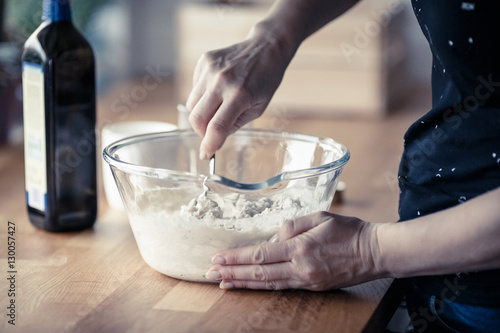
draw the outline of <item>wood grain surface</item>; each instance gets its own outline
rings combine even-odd
[[[383,279],[340,290],[324,292],[292,291],[251,291],[245,290],[223,291],[214,284],[202,284],[177,280],[158,273],[145,264],[141,257],[124,213],[109,209],[101,194],[99,217],[93,229],[77,233],[53,234],[36,229],[29,222],[26,214],[23,171],[23,151],[21,146],[1,146],[0,151],[0,265],[2,272],[0,286],[0,332],[361,332],[382,331],[399,301],[400,292],[394,286],[388,291],[393,280]],[[351,150],[352,158],[341,177],[347,184],[343,205],[333,206],[331,210],[337,213],[358,216],[372,222],[396,221],[397,217],[397,202],[398,190],[395,182],[399,157],[402,150],[402,136],[409,124],[425,111],[425,106],[418,100],[384,120],[370,121],[342,119],[310,119],[271,115],[260,120],[255,126],[289,130],[331,137],[343,143]],[[126,120],[155,119],[176,123],[175,103],[171,95],[164,93],[162,98],[140,105],[129,113]],[[15,227],[15,297],[8,296],[10,290],[7,241],[9,220]],[[99,127],[109,120],[118,121],[110,112],[113,97],[99,103]],[[8,323],[9,301],[15,299],[15,326]]]

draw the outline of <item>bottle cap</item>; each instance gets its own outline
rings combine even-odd
[[[48,20],[53,22],[67,20],[71,20],[71,7],[70,0],[44,0],[43,5],[43,13],[42,18],[45,22]]]

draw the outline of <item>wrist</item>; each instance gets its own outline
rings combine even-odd
[[[416,260],[414,254],[417,250],[414,246],[412,239],[419,236],[418,232],[413,231],[407,228],[407,222],[381,223],[377,228],[379,251],[379,259],[378,263],[381,271],[388,277],[395,278],[405,278],[416,274],[420,266],[425,259],[421,257]]]
[[[365,276],[362,280],[364,281],[390,277],[390,276],[382,256],[379,241],[379,230],[382,225],[381,223],[377,223],[363,222],[361,229],[359,230],[358,247],[360,250],[359,255],[362,262],[362,269],[360,266],[358,273]]]
[[[298,32],[294,32],[270,20],[265,20],[258,23],[252,27],[247,37],[249,39],[254,39],[262,41],[267,44],[289,61],[291,61],[302,41]]]
[[[393,278],[400,277],[398,273],[394,269],[395,265],[394,259],[387,253],[388,247],[386,241],[392,237],[389,236],[397,223],[370,223],[372,231],[371,232],[372,235],[369,242],[374,270],[374,275],[378,278]]]

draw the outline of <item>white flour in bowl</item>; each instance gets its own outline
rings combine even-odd
[[[199,200],[189,198],[197,198],[200,192],[170,189],[159,189],[142,193],[136,200],[141,216],[130,216],[130,223],[143,259],[154,269],[169,276],[185,280],[209,282],[203,277],[211,265],[211,257],[219,250],[258,244],[269,240],[282,224],[284,220],[303,215],[329,207],[318,207],[319,200],[314,198],[311,191],[298,191],[283,193],[253,201],[242,195],[228,199],[215,195]]]

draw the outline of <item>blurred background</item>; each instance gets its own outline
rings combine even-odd
[[[164,109],[165,114],[175,113],[175,104],[185,101],[191,86],[191,78],[195,63],[202,52],[234,43],[244,38],[250,26],[265,14],[272,0],[195,1],[183,0],[72,0],[74,22],[92,44],[96,55],[99,104],[100,126],[111,121],[110,114],[120,115],[119,120],[142,117],[141,104],[156,103],[158,110]],[[383,119],[417,89],[429,90],[431,62],[429,50],[414,17],[408,0],[365,0],[340,19],[329,25],[305,42],[290,66],[283,82],[270,107],[278,112],[284,108],[297,115],[308,117],[351,117],[355,119]],[[19,143],[22,139],[22,108],[20,60],[23,45],[26,39],[41,23],[42,0],[0,0],[0,142]],[[145,79],[155,84],[153,89],[145,88]]]

